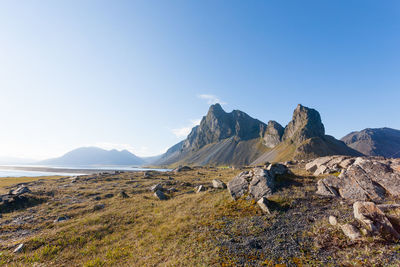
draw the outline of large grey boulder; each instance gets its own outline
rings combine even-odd
[[[242,172],[231,180],[228,184],[227,186],[228,190],[232,197],[235,200],[239,198],[248,192],[249,182],[252,176],[249,171],[244,171],[246,172]]]
[[[282,175],[287,173],[288,171],[288,167],[286,165],[279,163],[273,163],[268,166],[267,169],[272,175]]]
[[[264,196],[268,196],[272,194],[275,188],[275,175],[269,171],[265,169],[259,168],[255,168],[248,172],[243,172],[236,176],[233,180],[228,183],[228,190],[234,200],[248,193],[252,197],[257,200],[258,200]]]
[[[249,193],[253,198],[257,200],[265,196],[267,196],[272,195],[273,191],[275,188],[275,182],[274,175],[273,175],[267,170],[261,168],[257,168],[253,170],[253,174],[254,173],[249,185]]]
[[[165,200],[169,199],[167,197],[162,191],[158,190],[154,193],[154,196],[160,200]]]

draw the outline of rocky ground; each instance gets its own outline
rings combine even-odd
[[[396,161],[389,161],[382,159],[366,159],[329,157],[313,162],[289,162],[284,165],[268,165],[257,168],[183,168],[173,172],[132,172],[66,177],[54,180],[39,180],[7,187],[8,194],[1,195],[0,210],[0,264],[7,266],[220,266],[337,266],[397,266],[400,262],[400,249],[397,220],[400,214],[396,202],[398,197],[389,182],[397,183],[399,169]],[[384,172],[388,179],[379,180],[378,171]],[[358,179],[361,168],[364,172],[363,180]],[[353,183],[356,189],[353,195],[349,189]]]

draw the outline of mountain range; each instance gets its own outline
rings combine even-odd
[[[46,165],[69,166],[77,166],[100,165],[131,165],[138,166],[142,165],[147,161],[133,154],[127,150],[123,150],[119,151],[115,149],[111,150],[106,150],[96,147],[82,147],[71,151],[67,153],[60,157],[46,160],[36,163],[39,164]]]
[[[206,116],[202,118],[200,125],[193,128],[191,132],[186,139],[170,148],[155,164],[165,166],[170,166],[186,164],[193,165],[239,165],[262,164],[267,161],[283,161],[293,159],[306,159],[329,155],[348,155],[357,156],[363,154],[349,147],[343,142],[325,134],[325,129],[318,111],[299,104],[294,111],[292,119],[285,128],[276,121],[270,121],[266,124],[238,110],[228,113],[223,110],[220,104],[214,104],[210,108]]]
[[[400,158],[400,130],[393,129],[389,128],[368,128],[361,131],[352,132],[341,139],[344,142],[350,147],[366,155],[371,156],[381,156],[390,158],[394,157],[396,158]]]
[[[400,157],[400,131],[389,128],[378,128],[374,129],[368,128],[361,131],[352,132],[339,140],[325,134],[325,128],[318,111],[299,104],[294,111],[291,121],[284,127],[274,120],[270,120],[267,124],[250,116],[244,112],[237,110],[228,113],[224,111],[220,104],[215,104],[210,106],[206,115],[202,119],[199,125],[193,128],[187,138],[168,149],[166,153],[153,157],[141,158],[126,150],[106,150],[95,147],[82,147],[71,151],[60,157],[37,162],[35,164],[66,166],[109,165],[130,165],[134,166],[149,165],[167,167],[172,167],[180,165],[224,165],[228,166],[259,165],[268,162],[309,159],[322,156],[337,155],[362,156],[360,155],[391,157]]]

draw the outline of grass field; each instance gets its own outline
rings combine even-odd
[[[254,201],[243,198],[234,202],[226,189],[214,189],[210,187],[211,180],[217,178],[227,182],[241,171],[227,168],[204,168],[180,173],[152,173],[148,178],[141,173],[125,173],[117,175],[85,176],[73,181],[68,178],[33,179],[29,185],[34,195],[45,201],[29,208],[6,213],[0,219],[0,265],[7,266],[243,266],[336,266],[342,264],[357,264],[367,259],[378,265],[395,261],[392,255],[400,246],[371,243],[350,242],[326,221],[327,216],[333,212],[344,221],[352,209],[329,199],[321,199],[315,195],[315,177],[310,177],[303,171],[295,171],[295,174],[278,177],[279,189],[270,199],[274,204],[271,215],[263,215]],[[170,193],[167,201],[159,201],[148,188],[157,183],[163,183],[165,188],[175,188],[177,192]],[[209,187],[205,192],[195,193],[195,187],[201,184]],[[24,246],[22,253],[12,253],[13,249],[22,242]],[[55,219],[60,216],[68,216],[68,220],[55,223]],[[130,197],[124,198],[119,194],[125,191]],[[105,208],[94,208],[102,203]],[[369,250],[362,250],[367,243]]]

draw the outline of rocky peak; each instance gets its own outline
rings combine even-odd
[[[320,115],[317,110],[302,106],[303,105],[299,104],[294,111],[292,119],[286,127],[284,133],[282,140],[291,140],[296,143],[300,143],[307,139],[314,137],[323,137],[325,134],[324,124],[323,126]]]
[[[264,143],[267,147],[272,148],[279,144],[284,133],[284,129],[278,122],[271,120],[270,120],[267,125],[266,132],[265,130],[264,137]]]
[[[210,106],[208,113],[201,121],[200,125],[192,129],[192,130],[184,144],[184,148],[198,149],[208,144],[232,137],[233,137],[239,140],[244,140],[261,137],[266,127],[266,125],[260,121],[253,118],[241,111],[237,110],[228,113],[223,110],[220,104],[215,104]]]

